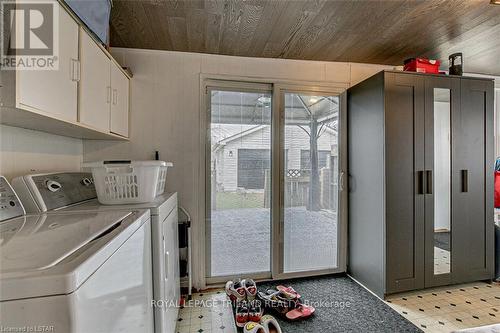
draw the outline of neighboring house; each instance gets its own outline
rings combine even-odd
[[[212,161],[212,174],[215,178],[217,191],[235,191],[239,188],[250,190],[263,190],[264,188],[266,170],[270,169],[270,125],[246,126],[224,125],[218,125],[219,132],[224,134],[212,137],[213,155],[216,159]],[[292,169],[310,169],[310,144],[309,135],[300,127],[291,125],[286,128],[285,139],[285,158],[287,170]],[[330,166],[332,156],[336,157],[337,151],[337,132],[327,126],[318,140],[318,163],[320,169]]]

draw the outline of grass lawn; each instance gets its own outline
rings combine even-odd
[[[264,193],[245,193],[247,194],[232,192],[218,192],[216,195],[216,204],[217,210],[233,209],[242,208],[264,208]]]

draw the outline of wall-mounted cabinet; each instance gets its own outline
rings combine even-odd
[[[111,61],[89,36],[82,31],[81,36],[81,44],[80,48],[81,64],[80,96],[79,105],[79,122],[85,125],[93,127],[102,131],[109,131],[110,127],[111,82]]]
[[[111,69],[111,104],[110,127],[110,131],[113,133],[124,136],[128,136],[129,130],[129,80],[115,64],[112,64]]]
[[[129,78],[108,52],[95,42],[75,17],[56,1],[53,3],[59,7],[59,39],[58,70],[1,70],[0,123],[12,126],[38,130],[61,135],[89,139],[128,139],[129,100]]]
[[[381,72],[348,90],[348,130],[350,188],[349,193],[349,270],[351,275],[381,297],[388,294],[449,284],[491,279],[494,273],[493,162],[493,81],[486,79],[421,74],[402,72]]]

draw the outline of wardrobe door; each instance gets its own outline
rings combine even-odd
[[[453,176],[457,181],[459,186],[453,189],[453,237],[452,244],[456,269],[453,273],[453,283],[493,278],[494,252],[494,232],[493,173],[494,155],[493,146],[494,142],[493,123],[493,81],[474,79],[461,79],[461,106],[458,121],[454,122],[456,137],[454,150],[455,154]]]
[[[418,75],[390,73],[386,74],[385,89],[386,93],[385,136],[386,217],[386,294],[424,288],[424,203],[423,182],[424,160],[424,78]]]
[[[454,227],[452,215],[452,190],[457,184],[452,184],[452,142],[455,136],[452,130],[452,124],[460,110],[460,78],[430,76],[425,78],[425,187],[425,287],[430,287],[450,284],[454,263],[454,250],[452,246],[454,231]]]

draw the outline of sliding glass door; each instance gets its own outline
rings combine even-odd
[[[207,284],[216,283],[237,277],[272,278],[299,276],[345,271],[345,226],[342,222],[343,170],[341,123],[341,99],[338,93],[305,88],[300,89],[274,85],[219,81],[208,81],[206,91],[207,119],[206,180],[206,233],[207,253],[206,262]]]
[[[207,153],[209,157],[207,189],[208,205],[206,210],[208,235],[207,275],[212,278],[222,277],[243,276],[268,277],[271,271],[271,208],[270,204],[271,168],[271,87],[267,85],[256,85],[234,84],[230,86],[221,83],[206,90],[209,102],[209,122],[210,142]]]
[[[338,267],[338,215],[339,137],[339,97],[305,92],[288,92],[283,92],[284,134],[282,141],[282,150],[287,152],[281,171],[284,185],[282,202],[283,218],[283,273],[305,272],[335,269]]]

